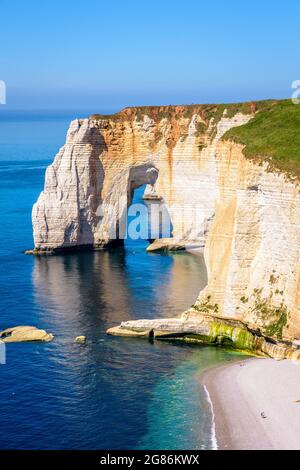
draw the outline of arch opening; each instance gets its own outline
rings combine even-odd
[[[163,238],[171,238],[173,228],[170,215],[166,205],[163,199],[156,189],[156,183],[160,172],[153,166],[149,165],[142,165],[131,169],[129,174],[127,192],[126,222],[125,243],[129,244],[140,241],[147,245],[156,239]]]

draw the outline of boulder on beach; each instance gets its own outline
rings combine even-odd
[[[37,328],[33,326],[18,326],[16,327],[8,328],[0,332],[0,338],[4,343],[19,342],[40,341],[47,342],[52,341],[54,337],[51,333],[47,333],[47,331]]]

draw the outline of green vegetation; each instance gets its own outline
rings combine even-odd
[[[300,177],[300,105],[295,105],[289,100],[284,100],[280,101],[257,102],[258,111],[255,117],[246,124],[232,129],[225,134],[224,139],[229,140],[245,145],[244,151],[244,155],[249,158],[257,159],[259,161],[267,160],[270,164],[270,170],[278,170],[283,171],[290,176]]]
[[[252,350],[255,344],[255,340],[253,334],[249,332],[246,328],[242,328],[229,325],[225,323],[213,322],[210,327],[210,336],[213,340],[222,344],[226,344],[231,345],[236,349],[245,350]]]
[[[207,133],[207,125],[203,122],[198,122],[196,125],[196,137],[198,137],[205,133],[206,131]]]
[[[207,300],[205,300],[199,304],[192,305],[192,308],[197,311],[199,312],[206,313],[217,313],[219,309],[219,308],[218,304],[212,304],[210,303],[211,297],[209,294],[206,299]]]
[[[254,299],[254,305],[252,311],[255,315],[258,320],[262,320],[265,326],[262,329],[264,334],[276,338],[277,340],[281,340],[283,335],[283,328],[287,325],[289,313],[286,305],[282,299],[281,303],[277,306],[272,304],[273,295],[272,291],[267,298],[262,297],[262,289],[254,289],[253,293]],[[276,289],[275,294],[283,295],[283,291]],[[270,282],[276,283],[278,279],[274,275],[274,281]]]
[[[256,339],[252,333],[245,328],[240,327],[231,325],[224,322],[214,321],[210,323],[208,335],[200,334],[191,334],[187,335],[182,338],[185,341],[189,342],[202,343],[210,345],[220,345],[242,351],[252,351],[256,349]]]
[[[269,281],[271,285],[273,285],[278,281],[278,277],[277,277],[273,274],[271,274],[270,277]]]
[[[271,324],[265,329],[265,333],[266,335],[275,337],[279,340],[281,340],[282,339],[283,329],[287,324],[288,317],[286,311],[283,311],[280,316],[278,320]]]

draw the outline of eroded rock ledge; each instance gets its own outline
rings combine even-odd
[[[107,334],[115,336],[132,337],[137,337],[161,340],[178,341],[210,345],[220,345],[257,355],[265,355],[280,360],[287,358],[295,360],[300,360],[300,346],[298,342],[287,342],[277,341],[273,338],[264,336],[259,329],[252,329],[244,323],[234,319],[224,319],[207,315],[199,315],[195,310],[191,309],[180,316],[176,318],[168,318],[149,320],[142,320],[122,322],[119,326],[113,327],[107,330]]]

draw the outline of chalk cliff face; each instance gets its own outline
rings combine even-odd
[[[169,212],[177,245],[204,247],[204,253],[208,275],[208,285],[185,316],[193,322],[206,317],[239,321],[257,333],[280,340],[292,340],[300,337],[300,200],[298,183],[290,181],[284,174],[268,172],[267,164],[260,165],[243,157],[243,147],[223,138],[228,129],[245,124],[254,116],[255,108],[250,106],[248,114],[237,113],[229,116],[226,110],[219,116],[200,106],[193,107],[131,108],[110,117],[95,116],[88,119],[72,121],[66,143],[46,172],[45,187],[33,209],[34,240],[36,253],[50,252],[61,249],[81,247],[103,247],[116,242],[123,237],[122,220],[135,188],[148,183],[147,193],[162,198]]]

